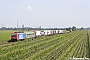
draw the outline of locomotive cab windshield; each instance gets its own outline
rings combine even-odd
[[[18,35],[16,34],[12,34],[12,37],[16,37]]]

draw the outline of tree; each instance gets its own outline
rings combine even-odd
[[[85,30],[85,28],[83,27],[81,27],[81,30]]]
[[[72,28],[70,27],[68,28],[66,28],[66,30],[71,32]]]
[[[72,28],[72,31],[75,31],[76,29],[76,27],[74,25]]]

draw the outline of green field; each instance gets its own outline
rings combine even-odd
[[[86,58],[84,57],[90,58],[90,31],[74,31],[69,33],[63,34],[57,34],[50,36],[44,36],[37,38],[33,40],[29,39],[27,39],[23,41],[14,42],[13,44],[9,44],[1,46],[0,47],[0,60],[69,60],[69,59],[74,57],[75,58]],[[4,36],[8,36],[9,36],[10,32],[8,32],[7,35]],[[7,37],[3,37],[5,38]]]

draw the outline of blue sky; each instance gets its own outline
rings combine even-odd
[[[75,26],[78,27],[90,27],[90,0],[0,0],[0,26],[1,28],[2,24],[6,27],[16,27],[17,25],[17,19],[18,21],[18,25],[20,28],[22,24],[23,26],[23,24],[28,27],[40,27],[38,26],[47,27],[62,27],[60,28],[69,27]]]

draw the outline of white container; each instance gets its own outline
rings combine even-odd
[[[36,31],[36,36],[38,36],[36,37],[41,36],[41,31]]]
[[[40,32],[41,36],[44,36],[46,34],[44,33],[46,32],[42,31]]]
[[[59,30],[56,30],[56,33],[59,33]]]
[[[48,33],[48,30],[44,30],[44,34],[47,35],[48,35],[49,31]]]

